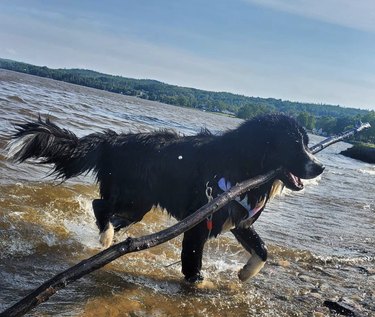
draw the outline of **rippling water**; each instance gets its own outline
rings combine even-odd
[[[201,288],[187,285],[183,282],[179,264],[167,266],[179,260],[181,238],[155,248],[123,257],[74,283],[31,312],[31,316],[302,316],[330,316],[330,312],[322,306],[325,299],[337,300],[342,298],[364,316],[375,316],[375,202],[374,198],[375,166],[350,159],[337,154],[350,145],[340,142],[317,155],[327,168],[320,178],[307,182],[304,192],[287,193],[271,202],[254,226],[269,245],[270,258],[261,273],[243,285],[237,279],[237,271],[246,261],[248,256],[229,233],[207,243],[203,266],[205,276],[213,285]],[[97,188],[90,176],[80,177],[62,184],[47,176],[49,168],[27,163],[16,165],[6,160],[6,141],[15,123],[47,115],[56,123],[72,130],[79,136],[109,128],[124,132],[149,131],[160,128],[173,128],[184,134],[193,134],[205,127],[216,133],[235,127],[242,121],[232,118],[148,101],[22,74],[0,70],[0,312],[49,278],[81,260],[93,255],[100,250],[95,222],[91,209],[91,200],[97,197]],[[160,230],[176,222],[161,212],[150,212],[142,222],[133,226],[128,233],[134,237]],[[312,136],[312,144],[320,140],[317,136]],[[126,237],[123,233],[116,238],[120,241]]]

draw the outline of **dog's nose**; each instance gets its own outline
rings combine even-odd
[[[313,164],[312,169],[312,173],[314,176],[315,177],[323,173],[323,172],[325,168],[325,166],[317,160],[315,158]]]
[[[318,163],[316,167],[316,170],[317,176],[323,173],[323,172],[325,168],[326,167],[322,164]]]
[[[314,178],[320,175],[324,171],[325,167],[324,165],[314,158],[311,160],[306,164],[305,175],[300,178],[302,178],[309,179]]]

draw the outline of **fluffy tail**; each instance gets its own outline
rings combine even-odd
[[[88,135],[82,138],[78,138],[75,134],[52,123],[48,118],[44,121],[39,117],[37,122],[26,122],[16,126],[17,131],[12,137],[12,141],[9,147],[9,157],[17,162],[22,162],[28,159],[38,159],[39,163],[44,164],[54,164],[53,172],[51,173],[64,180],[92,170],[96,170],[98,166],[98,160],[102,144],[115,132],[97,133]]]

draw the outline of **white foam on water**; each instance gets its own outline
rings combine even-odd
[[[372,204],[364,204],[362,208],[363,210],[370,211],[374,209],[374,205]]]
[[[77,216],[78,217],[70,220],[65,219],[63,222],[66,229],[73,234],[74,239],[80,243],[87,247],[96,249],[100,247],[98,231],[97,227],[95,223],[95,219],[92,210],[91,203],[91,199],[79,195],[74,199],[79,203],[80,209],[76,211]]]
[[[372,255],[366,256],[345,257],[331,256],[326,256],[316,255],[312,254],[312,257],[316,260],[321,261],[325,263],[330,263],[345,264],[354,265],[370,263],[375,261],[375,256],[370,256]]]
[[[359,169],[359,170],[362,174],[375,175],[375,169]]]
[[[7,243],[9,244],[3,246],[3,253],[7,253],[8,255],[15,256],[20,255],[24,256],[33,254],[35,251],[35,245],[32,243],[25,240],[21,237],[17,237],[13,239],[11,243]]]
[[[315,186],[319,185],[319,181],[320,182],[322,177],[321,176],[321,175],[318,176],[312,179],[306,180],[307,179],[303,179],[303,183],[308,186]]]

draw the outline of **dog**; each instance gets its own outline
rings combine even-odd
[[[201,273],[203,248],[208,238],[215,237],[226,230],[230,230],[243,247],[251,254],[249,261],[239,272],[239,278],[244,281],[258,273],[267,260],[267,247],[252,226],[264,209],[268,201],[285,187],[293,191],[301,191],[304,186],[301,179],[313,179],[323,172],[324,167],[311,153],[308,148],[308,136],[305,130],[291,117],[281,114],[273,114],[257,117],[246,121],[237,128],[215,136],[206,129],[193,136],[183,136],[171,130],[160,130],[149,133],[117,133],[111,130],[95,133],[79,138],[75,134],[52,123],[48,118],[44,121],[39,117],[37,121],[18,124],[12,138],[10,157],[17,162],[22,162],[28,159],[38,159],[41,164],[53,164],[53,172],[57,178],[65,180],[84,173],[93,172],[99,185],[100,199],[95,199],[92,204],[102,244],[106,247],[111,245],[115,231],[140,221],[148,211],[157,206],[167,210],[169,214],[180,221],[207,203],[210,198],[221,194],[235,184],[281,167],[282,171],[274,179],[241,195],[216,212],[210,219],[202,222],[184,233],[181,252],[182,272],[187,281],[192,283],[204,280]]]

